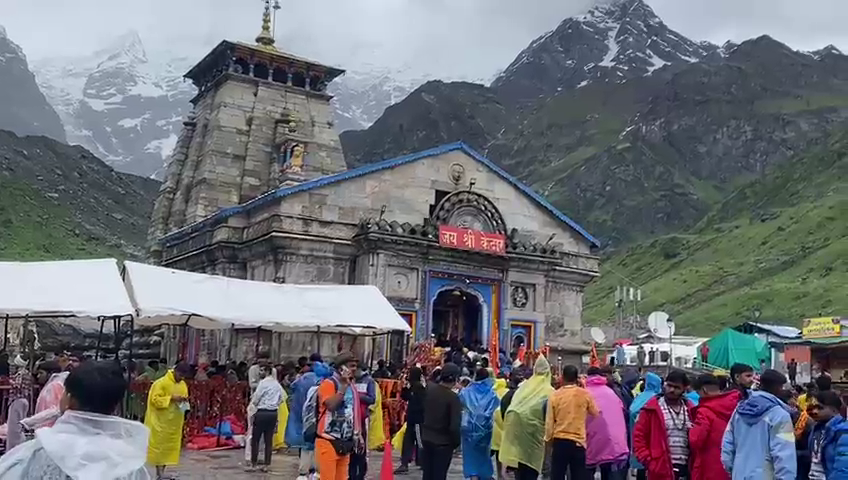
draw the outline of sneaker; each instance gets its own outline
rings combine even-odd
[[[401,465],[392,473],[397,474],[405,474],[409,472],[409,469],[407,465]]]
[[[295,479],[298,480],[310,480],[310,478],[305,475],[300,475]]]

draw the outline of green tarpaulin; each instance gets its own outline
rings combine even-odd
[[[708,364],[728,370],[735,363],[747,364],[756,369],[760,367],[760,360],[765,360],[768,365],[770,361],[770,349],[766,342],[753,335],[743,334],[727,327],[716,336],[707,341],[709,347]]]

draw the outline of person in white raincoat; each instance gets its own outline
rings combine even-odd
[[[116,417],[111,415],[124,396],[127,384],[120,366],[113,362],[87,362],[72,371],[64,383],[66,392],[61,404],[62,415],[53,426],[36,430],[34,440],[23,443],[0,457],[0,479],[9,480],[149,480],[150,476],[145,467],[149,430],[140,423]]]

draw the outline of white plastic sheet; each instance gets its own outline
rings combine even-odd
[[[202,329],[243,328],[256,327],[285,332],[303,332],[316,331],[358,334],[378,334],[396,330],[411,331],[409,327],[379,290],[375,286],[353,285],[296,285],[242,280],[176,270],[125,261],[125,281],[137,311],[136,322],[141,325],[187,325]]]
[[[117,259],[98,259],[48,262],[0,262],[0,317],[7,315],[14,317],[74,317],[93,318],[132,315],[133,308],[121,278]]]

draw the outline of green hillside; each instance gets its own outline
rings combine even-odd
[[[154,199],[159,185],[156,181],[117,172],[81,147],[65,145],[45,137],[20,137],[10,132],[0,130],[0,261],[49,260],[109,257],[140,259],[145,256],[147,226]]]
[[[622,276],[641,286],[644,298],[638,310],[644,315],[653,310],[664,310],[675,317],[682,332],[696,334],[713,334],[723,327],[751,319],[755,309],[761,310],[761,322],[798,324],[803,317],[823,315],[848,315],[848,159],[848,134],[842,134],[809,153],[797,157],[738,190],[721,203],[694,228],[684,234],[664,236],[637,245],[612,255],[603,262],[601,279],[587,290],[584,318],[588,324],[606,323],[614,316],[613,296],[616,285],[626,284]]]
[[[46,200],[44,196],[34,188],[22,182],[3,181],[0,190],[0,260],[12,260],[16,261],[94,258],[124,256],[118,250],[105,246],[102,241],[82,232],[67,209]]]

